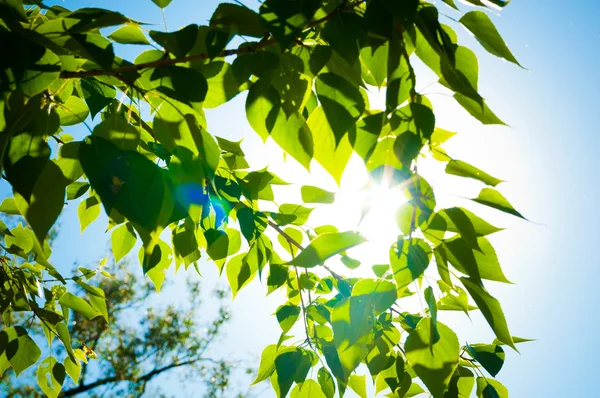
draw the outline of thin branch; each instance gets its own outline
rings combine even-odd
[[[206,361],[215,363],[219,362],[209,358],[197,358],[182,362],[175,362],[160,368],[155,369],[138,378],[130,380],[124,380],[116,376],[109,377],[97,380],[89,384],[81,385],[61,393],[60,397],[67,397],[77,395],[107,384],[123,381],[128,381],[134,383],[144,383],[165,372],[174,368],[190,365],[202,361]]]
[[[289,243],[295,246],[300,250],[304,250],[304,247],[300,244],[294,239],[280,228],[275,222],[269,220],[268,225],[277,231]],[[338,274],[325,264],[321,264],[332,276],[338,280],[345,279],[340,275]]]
[[[59,76],[64,79],[75,78],[79,78],[109,75],[118,76],[124,72],[138,71],[149,68],[153,68],[206,59],[210,59],[209,55],[204,53],[178,58],[168,58],[140,64],[132,64],[113,69],[99,69],[84,71],[62,71]],[[277,43],[276,39],[270,38],[262,40],[254,45],[236,49],[230,49],[220,52],[216,57],[223,57],[252,53],[258,50]],[[339,13],[350,10],[364,2],[366,0],[359,0],[344,7],[339,7],[324,17],[310,23],[305,30],[308,30],[335,17]]]

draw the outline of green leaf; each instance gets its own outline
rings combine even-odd
[[[314,143],[314,158],[335,180],[339,185],[341,181],[341,177],[352,154],[352,147],[350,143],[348,135],[344,136],[340,142],[336,142],[336,136],[328,120],[323,107],[319,105],[310,115],[307,122],[311,132]]]
[[[120,114],[112,114],[95,127],[93,131],[93,135],[104,138],[123,150],[136,150],[137,147],[140,141],[140,134],[138,129],[134,127]]]
[[[81,142],[70,142],[60,146],[58,156],[57,164],[66,180],[65,185],[77,180],[82,176],[84,172],[79,159],[79,150],[81,146]]]
[[[170,4],[172,0],[152,0],[152,2],[162,9],[166,7]]]
[[[350,387],[359,397],[363,398],[367,398],[366,383],[366,375],[358,375],[354,374],[349,376],[348,383],[348,387]]]
[[[339,145],[343,137],[363,113],[365,109],[365,102],[358,88],[342,77],[332,73],[322,73],[317,77],[316,86],[316,92],[329,125],[334,134],[336,146]],[[320,137],[315,134],[315,140]]]
[[[148,40],[142,31],[138,26],[134,25],[125,25],[108,35],[108,39],[109,38],[118,43],[125,44],[136,44],[143,45],[150,44]]]
[[[92,119],[99,112],[112,102],[116,95],[116,89],[112,86],[107,85],[94,79],[85,79],[81,79],[81,86],[84,96],[85,101],[89,109]]]
[[[505,355],[504,351],[500,345],[490,345],[478,344],[468,345],[467,343],[466,347],[470,355],[478,362],[494,377],[500,372],[505,360]]]
[[[344,232],[340,233],[330,233],[322,234],[318,236],[288,264],[307,268],[311,268],[323,264],[325,260],[335,255],[343,252],[366,241],[366,239],[356,232]]]
[[[497,299],[490,295],[483,286],[470,278],[461,277],[460,279],[463,284],[481,311],[490,326],[499,340],[505,344],[516,350],[510,334],[506,320],[500,304]]]
[[[354,13],[337,12],[330,20],[325,23],[321,34],[324,39],[330,44],[331,48],[344,58],[349,65],[354,65],[358,59],[359,53],[359,49],[362,45],[366,33],[364,27],[364,22],[362,17]]]
[[[198,32],[198,25],[192,24],[174,32],[168,32],[150,31],[149,33],[152,39],[166,50],[174,55],[175,57],[180,58],[184,57],[192,48],[197,40]]]
[[[455,0],[443,0],[443,2],[447,4],[449,6],[455,9],[455,10],[459,10],[454,1]]]
[[[485,205],[526,220],[527,219],[516,210],[514,208],[499,192],[491,188],[483,188],[480,192],[477,198],[473,199],[472,200],[483,205]]]
[[[504,181],[499,179],[498,179],[473,166],[467,163],[460,160],[450,160],[445,170],[447,174],[450,174],[463,177],[475,179],[480,181],[488,185],[495,186]]]
[[[9,251],[20,255],[25,256],[34,248],[34,243],[32,238],[30,234],[29,235],[20,222],[16,227],[10,230],[10,234],[8,234],[4,237],[6,246]]]
[[[399,297],[405,291],[407,286],[422,275],[429,264],[432,253],[431,247],[423,240],[418,238],[400,240],[390,248],[390,263],[397,286]]]
[[[473,372],[467,368],[462,366],[458,366],[451,380],[448,390],[444,396],[444,398],[470,398],[475,382]]]
[[[109,216],[114,209],[140,228],[150,233],[154,231],[158,234],[168,223],[184,217],[177,213],[170,181],[167,176],[167,172],[140,153],[133,151],[122,151],[112,143],[100,137],[91,136],[86,139],[86,143],[82,144],[79,151],[81,163],[92,187],[99,196],[106,211]]]
[[[397,298],[396,286],[391,282],[383,280],[361,279],[352,287],[352,296],[358,297],[361,296],[367,296],[366,298],[372,301],[373,307],[376,313],[380,313],[385,311],[391,307],[396,302]]]
[[[124,257],[128,254],[135,245],[137,238],[133,226],[129,223],[125,223],[116,228],[111,235],[111,239],[112,251],[115,259],[115,263],[117,263]]]
[[[41,362],[36,372],[39,388],[50,398],[56,398],[60,393],[66,374],[64,365],[56,360],[53,356],[49,356],[45,360]]]
[[[138,255],[139,260],[143,267],[143,272],[148,276],[155,286],[158,293],[166,277],[166,271],[172,263],[172,251],[170,246],[165,241],[160,240],[157,242],[152,242],[154,245],[145,242],[145,246],[141,247]]]
[[[0,205],[0,212],[2,212],[9,215],[20,215],[20,213],[16,205],[14,198],[5,198]]]
[[[485,236],[503,230],[490,224],[486,221],[464,208],[458,207],[463,214],[469,219],[477,236]],[[438,213],[445,219],[446,223],[445,227],[447,231],[456,232],[460,232],[459,228],[457,227],[447,213],[445,208]]]
[[[33,339],[29,336],[24,328],[20,326],[16,326],[3,329],[0,333],[0,356],[4,357],[3,353],[15,372],[18,377],[23,371],[37,362],[41,355],[41,351]],[[5,364],[1,367],[8,368],[8,364]]]
[[[246,254],[242,253],[237,255],[230,259],[226,266],[226,273],[231,289],[234,298],[242,288],[253,279],[257,272],[257,265],[247,261]]]
[[[70,356],[67,356],[64,361],[64,365],[65,369],[66,372],[76,385],[79,383],[79,379],[81,372],[81,365],[77,359],[73,360],[72,360]]]
[[[272,0],[268,2],[263,2],[259,10],[262,24],[273,36],[282,48],[286,48],[290,47],[312,20],[312,19],[320,4],[317,0],[299,0],[291,2],[286,0]]]
[[[300,307],[296,305],[292,304],[286,304],[278,307],[276,311],[276,317],[281,328],[283,333],[287,333],[297,321],[299,317],[300,313]]]
[[[425,302],[427,303],[429,310],[431,325],[430,329],[431,341],[431,345],[432,345],[439,341],[440,337],[437,326],[437,312],[438,310],[435,297],[431,286],[429,286],[425,289],[424,294]]]
[[[363,69],[363,76],[367,73],[367,78],[371,80],[370,84],[381,88],[387,77],[387,68],[389,43],[385,41],[374,40],[360,50],[361,59],[367,70]],[[378,4],[373,2],[369,4]]]
[[[469,217],[459,208],[453,207],[455,208],[444,209],[443,213],[456,228],[462,239],[469,247],[475,250],[482,251],[478,243],[475,228],[472,223]]]
[[[448,259],[453,266],[459,271],[470,276],[475,280],[484,279],[507,283],[511,283],[504,274],[499,263],[497,256],[493,247],[487,239],[483,237],[476,238],[480,250],[473,250],[471,245],[463,238],[458,237],[454,237],[444,242],[443,246]]]
[[[195,230],[197,228],[190,222],[186,221],[184,225],[179,226],[173,230],[172,239],[176,261],[183,262],[186,268],[191,264],[199,260],[201,256]],[[228,234],[229,240],[227,250],[227,255],[235,254],[240,247],[235,247],[233,235],[230,238]],[[225,232],[234,231],[239,238],[239,231],[231,229]],[[242,242],[238,237],[238,241]]]
[[[249,36],[258,38],[262,38],[265,34],[265,30],[261,23],[260,16],[248,7],[236,4],[226,3],[222,3],[217,6],[210,20],[210,26],[213,27],[235,31],[237,35],[245,36]]]
[[[320,386],[326,398],[333,398],[335,395],[335,389],[336,391],[335,384],[333,378],[331,374],[325,367],[321,367],[318,371],[317,379]]]
[[[493,23],[487,14],[481,11],[475,10],[477,11],[471,11],[463,15],[459,21],[461,23],[469,30],[486,50],[492,54],[505,59],[518,65],[521,66],[511,52],[500,35]]]
[[[437,304],[438,310],[457,311],[463,311],[469,317],[468,311],[476,309],[478,307],[470,306],[468,302],[468,297],[464,289],[457,286],[451,286],[442,280],[437,280],[438,284],[443,295],[439,300]]]
[[[69,126],[81,123],[85,121],[88,116],[90,112],[88,107],[84,101],[80,98],[73,95],[68,98],[66,102],[58,105],[56,109],[58,115],[60,119],[60,126]]]
[[[404,42],[400,39],[391,39],[389,45],[387,64],[387,77],[386,100],[386,111],[390,112],[396,109],[409,99],[411,92],[414,88],[414,83],[411,77],[410,67],[404,54],[406,50]]]
[[[75,311],[89,320],[91,320],[102,315],[97,311],[87,302],[83,299],[68,292],[64,293],[59,300],[59,304],[63,305]]]
[[[478,120],[485,125],[507,125],[493,113],[484,101],[478,102],[460,93],[456,92],[454,95],[455,100],[472,116]]]
[[[282,235],[278,233],[278,240],[284,249],[294,257],[298,251],[298,249],[295,245],[291,243]],[[289,227],[284,229],[284,232],[293,239],[296,243],[302,244],[303,239],[304,235],[301,231],[295,228]]]
[[[82,182],[73,182],[67,186],[66,192],[67,196],[67,200],[73,200],[79,198],[89,190],[90,186],[88,183]]]
[[[335,194],[333,193],[314,186],[301,186],[301,193],[303,202],[308,203],[319,203],[330,204],[334,202],[335,198]]]
[[[535,339],[529,339],[513,336],[512,335],[512,340],[514,344],[520,343],[536,341]],[[493,344],[497,345],[501,345],[506,344],[495,338],[493,342]]]
[[[299,348],[294,347],[289,350],[282,350],[275,359],[275,367],[277,378],[277,382],[279,389],[279,397],[285,397],[294,382],[299,383],[304,382],[311,367],[311,359],[309,353]]]
[[[263,350],[259,367],[256,378],[254,380],[250,385],[254,385],[269,378],[275,369],[275,358],[277,354],[277,345],[273,344],[274,345],[269,345]]]
[[[496,380],[482,377],[478,377],[476,381],[477,381],[477,398],[507,398],[509,397],[507,388]]]
[[[419,323],[416,330],[410,332],[405,344],[406,357],[413,370],[426,386],[434,398],[442,398],[459,361],[459,342],[454,332],[445,325],[439,322],[437,324],[440,337],[436,343],[431,344],[433,331],[432,324],[429,319],[423,318]]]
[[[240,84],[237,80],[230,64],[223,62],[213,61],[203,71],[208,83],[208,90],[203,105],[206,108],[215,108],[227,102],[236,96],[241,92],[248,89],[249,84],[245,81]]]
[[[287,115],[282,108],[280,96],[268,79],[260,79],[250,87],[246,101],[246,116],[250,124],[263,140],[266,140],[269,136],[285,151],[308,170],[314,152],[313,143],[313,136],[303,116],[297,111]]]
[[[198,107],[200,103],[205,100],[208,89],[208,83],[203,74],[196,70],[186,67],[169,65],[154,69],[150,77],[152,88],[168,97],[187,105],[191,107]],[[186,114],[186,120],[188,119]]]
[[[335,353],[337,357],[337,367],[333,367],[331,362],[333,358],[327,358],[333,354],[325,351],[325,356],[330,367],[338,379],[345,384],[351,374],[361,362],[369,351],[368,344],[372,339],[374,324],[373,302],[368,297],[360,296],[354,296],[343,299],[336,304],[331,314],[331,322],[333,330],[334,338]]]
[[[64,206],[66,181],[64,180],[63,173],[54,161],[46,161],[44,167],[34,183],[32,192],[30,197],[24,196],[15,190],[14,194],[15,202],[19,211],[25,218],[31,227],[40,243],[44,241],[48,232],[52,227],[60,214]]]
[[[91,196],[80,202],[78,206],[78,214],[81,230],[82,233],[100,214],[100,203],[96,195]]]
[[[346,255],[343,255],[341,258],[342,263],[349,269],[353,270],[358,268],[361,264],[361,262]]]
[[[302,384],[297,384],[291,392],[290,398],[328,398],[323,392],[321,386],[315,381],[311,379],[308,379],[301,383]]]

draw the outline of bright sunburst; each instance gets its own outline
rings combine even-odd
[[[399,206],[407,201],[400,187],[391,188],[384,184],[373,184],[367,191],[367,198],[361,209],[362,215],[362,220],[360,226],[361,231],[369,241],[389,244],[395,240],[400,231],[397,225],[395,213]]]

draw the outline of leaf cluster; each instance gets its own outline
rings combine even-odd
[[[67,9],[61,6],[23,5],[22,0],[0,1],[0,42],[4,56],[0,65],[0,168],[14,193],[0,205],[0,211],[26,220],[26,226],[0,227],[4,243],[0,311],[3,315],[22,311],[41,321],[49,341],[58,337],[69,356],[63,365],[50,356],[39,365],[44,393],[56,397],[65,377],[93,353],[86,344],[74,349],[67,326],[70,309],[87,319],[108,318],[105,291],[85,282],[87,275],[105,274],[101,267],[71,278],[86,296],[65,290],[66,279],[51,265],[47,234],[67,204],[77,201],[82,232],[104,211],[108,216],[114,257],[119,262],[141,242],[138,257],[144,272],[159,290],[171,265],[188,267],[207,257],[226,275],[234,296],[256,276],[266,281],[269,291],[283,290],[287,299],[275,313],[283,331],[280,340],[264,349],[257,382],[269,379],[278,396],[333,396],[350,388],[364,397],[366,377],[355,374],[359,364],[366,364],[377,390],[396,397],[413,396],[427,389],[434,398],[468,396],[476,383],[478,397],[506,396],[506,389],[482,372],[496,376],[504,361],[503,345],[516,348],[499,302],[488,291],[483,281],[508,282],[487,236],[500,230],[465,208],[438,208],[434,189],[418,171],[416,162],[425,155],[445,164],[447,175],[477,180],[485,186],[473,202],[524,218],[495,187],[503,181],[466,162],[452,157],[442,147],[454,134],[437,126],[432,102],[418,90],[414,63],[417,58],[437,76],[460,106],[483,124],[503,124],[479,94],[477,57],[470,48],[460,45],[454,27],[444,24],[436,6],[425,0],[269,0],[255,10],[236,4],[220,3],[206,27],[192,24],[172,32],[154,31],[120,13],[98,8]],[[335,205],[335,195],[316,186],[300,187],[303,203],[284,203],[268,210],[264,203],[275,202],[274,186],[288,184],[268,169],[252,170],[239,143],[209,134],[204,111],[224,104],[242,92],[246,92],[245,111],[249,124],[263,140],[270,138],[306,169],[316,160],[338,183],[353,152],[359,156],[375,182],[402,189],[407,201],[396,212],[400,234],[389,250],[389,264],[373,266],[373,278],[347,278],[332,270],[326,262],[337,255],[349,270],[364,266],[346,252],[366,240],[356,231],[339,231],[334,226],[306,227],[313,206]],[[461,14],[456,24],[467,28],[489,53],[519,65],[484,9],[488,3],[503,8],[509,1],[466,1],[477,8],[464,13],[452,0],[443,1]],[[38,361],[42,352],[23,327],[8,325],[0,333],[0,371],[13,368],[17,374]],[[438,320],[441,311],[470,311],[479,309],[499,340],[491,345],[461,344],[453,331]],[[154,46],[130,61],[117,56],[114,44]],[[398,302],[418,293],[427,305],[419,315],[400,310]],[[175,323],[155,329],[156,344],[167,341],[171,333],[184,333],[186,327]],[[374,88],[385,89],[385,110],[370,109],[368,91]],[[93,121],[89,136],[76,140],[62,128]],[[301,319],[306,337],[299,343],[286,345],[293,327]],[[433,261],[439,276],[438,286],[420,287]],[[236,36],[246,40],[236,48],[227,48]],[[307,377],[314,366],[318,368],[316,381]],[[8,255],[22,257],[27,263],[10,261]],[[44,274],[53,277],[52,287],[45,284]],[[171,1],[153,1],[162,9]],[[285,252],[272,242],[273,232]],[[151,110],[148,118],[141,107]],[[106,36],[104,28],[115,28]]]

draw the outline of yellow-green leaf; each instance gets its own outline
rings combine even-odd
[[[318,236],[288,264],[298,266],[309,268],[323,264],[325,260],[335,255],[343,252],[366,241],[366,239],[356,232],[344,232],[340,233],[326,233]]]

